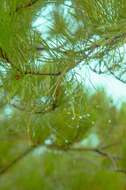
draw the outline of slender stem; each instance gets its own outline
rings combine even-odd
[[[57,76],[61,75],[61,72],[53,73],[43,73],[30,71],[26,71],[22,74],[29,75],[34,75],[47,76]]]
[[[40,1],[38,0],[30,0],[27,4],[23,4],[16,7],[16,12],[20,11],[20,10],[25,8],[29,8],[36,4],[36,3]]]
[[[3,175],[4,174],[18,162],[21,160],[27,155],[33,151],[34,147],[30,147],[27,149],[17,157],[13,160],[6,166],[2,169],[0,171],[0,175]]]
[[[59,151],[63,151],[65,152],[69,151],[80,152],[94,152],[98,154],[103,157],[105,157],[112,162],[112,164],[114,167],[113,171],[121,173],[126,174],[126,170],[124,169],[117,168],[115,160],[116,160],[116,157],[113,156],[106,152],[104,152],[101,150],[97,148],[91,148],[85,147],[81,148],[81,147],[76,148],[72,147],[68,147],[67,149],[63,147],[60,147],[54,144],[50,145],[44,145],[45,148],[46,147],[48,149]],[[32,146],[27,149],[22,153],[18,156],[11,162],[6,166],[2,169],[0,171],[0,175],[2,176],[4,174],[16,164],[20,161],[26,156],[34,151],[34,149],[39,148],[37,147],[44,146],[42,145],[44,144],[37,144],[36,146]]]

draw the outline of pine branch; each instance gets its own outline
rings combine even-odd
[[[0,175],[3,175],[4,174],[10,169],[17,163],[21,160],[27,155],[33,151],[34,147],[30,147],[27,149],[21,154],[17,157],[15,159],[2,169],[0,171]]]
[[[57,76],[61,75],[61,72],[52,73],[48,72],[50,73],[45,73],[30,71],[27,71],[23,72],[23,74],[28,75],[33,75],[48,76]],[[8,63],[15,69],[20,73],[22,73],[19,68],[16,67],[9,59],[6,54],[2,49],[1,47],[0,50],[0,58],[4,60]]]
[[[24,158],[29,154],[31,153],[37,148],[42,146],[48,149],[58,151],[69,152],[67,151],[71,152],[69,151],[76,152],[92,152],[96,153],[101,156],[104,157],[112,162],[113,170],[114,172],[118,172],[121,173],[126,174],[126,170],[125,169],[121,169],[117,167],[116,162],[119,158],[101,150],[98,148],[79,147],[69,147],[65,148],[57,145],[55,144],[49,145],[37,144],[33,146],[32,146],[27,149],[22,153],[18,156],[11,162],[6,166],[2,169],[0,171],[0,176],[4,175],[7,172],[20,161]]]
[[[1,47],[0,50],[0,59],[2,59],[8,62],[10,62],[10,61],[6,54],[2,49]]]
[[[58,106],[56,104],[54,108],[54,104],[52,103],[53,104],[49,106],[49,107],[42,110],[38,110],[33,112],[32,110],[26,110],[26,108],[24,107],[22,107],[14,103],[11,103],[9,104],[20,111],[26,112],[34,114],[46,114],[51,112],[55,110]]]
[[[24,4],[17,6],[15,12],[17,12],[21,10],[26,8],[30,8],[36,4],[36,3],[40,1],[41,0],[31,0],[26,4]]]
[[[22,74],[29,75],[34,75],[47,76],[57,76],[61,75],[61,72],[53,73],[44,73],[31,71],[26,71]]]

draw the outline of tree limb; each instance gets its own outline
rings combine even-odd
[[[31,0],[26,4],[24,4],[17,6],[15,12],[17,12],[25,8],[30,8],[38,2],[41,0]]]
[[[26,71],[22,74],[29,75],[34,75],[47,76],[57,76],[61,75],[61,72],[51,73],[44,73],[31,71]]]
[[[70,147],[64,148],[54,144],[49,145],[37,144],[38,145],[31,146],[18,156],[6,166],[2,169],[0,171],[0,176],[4,175],[7,172],[16,164],[20,161],[37,148],[41,146],[42,146],[48,149],[53,150],[66,152],[70,151],[77,152],[92,152],[96,153],[101,156],[106,158],[111,161],[113,166],[113,170],[114,172],[118,172],[121,173],[126,174],[126,170],[124,169],[117,168],[116,161],[115,163],[116,159],[116,156],[113,156],[108,153],[101,150],[97,148],[80,147]]]
[[[0,170],[0,175],[3,175],[4,174],[10,169],[18,162],[21,160],[27,155],[33,151],[34,147],[30,147],[23,152],[23,153],[18,156],[13,160],[6,166]]]

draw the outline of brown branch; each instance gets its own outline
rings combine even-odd
[[[24,111],[28,113],[37,114],[46,114],[51,112],[55,110],[58,106],[57,105],[54,107],[53,103],[49,106],[46,108],[42,110],[33,111],[31,110],[26,110],[26,108],[25,107],[21,107],[21,106],[14,103],[11,103],[9,104],[20,111]]]
[[[2,59],[7,63],[11,65],[11,67],[13,67],[15,69],[19,72],[20,72],[19,68],[16,68],[18,67],[14,65],[11,61],[7,55],[5,51],[4,52],[2,48],[0,48],[0,58]]]
[[[61,75],[61,72],[51,73],[52,72],[44,73],[39,72],[29,71],[21,72],[18,67],[17,69],[16,66],[13,65],[13,64],[9,59],[4,51],[0,48],[0,58],[2,58],[3,59],[13,67],[20,73],[27,75],[34,75],[38,76],[36,75],[43,76],[57,76]]]
[[[41,0],[31,0],[26,4],[24,4],[17,6],[15,12],[17,12],[25,8],[30,8],[38,2]]]
[[[27,155],[33,151],[34,147],[35,146],[32,146],[27,149],[21,154],[15,158],[15,159],[2,169],[0,171],[0,175],[3,175],[4,174],[17,163],[21,160]]]
[[[0,50],[0,58],[6,60],[8,62],[10,62],[9,59],[6,54],[2,49],[1,47]]]
[[[52,72],[45,73],[47,72],[43,73],[45,72],[41,73],[41,72],[27,71],[23,71],[25,72],[19,71],[21,70],[14,65],[13,64],[9,59],[5,52],[1,49],[3,48],[0,48],[0,58],[4,60],[12,66],[13,68],[17,70],[17,73],[18,71],[20,75],[20,73],[23,74],[28,75],[32,75],[47,76],[57,76],[61,75],[61,72],[52,73],[54,72],[50,73]]]
[[[119,173],[126,174],[126,169],[116,169],[115,171]]]
[[[118,80],[123,83],[126,83],[126,79],[124,80],[117,76],[111,69],[112,68],[108,68],[110,67],[106,64],[105,63],[106,68],[107,68],[109,73],[112,75]]]
[[[126,170],[125,169],[121,169],[117,168],[116,162],[115,161],[116,157],[113,156],[108,153],[104,152],[101,150],[97,148],[91,148],[85,147],[81,148],[81,147],[76,148],[72,147],[68,147],[66,148],[58,146],[58,145],[53,144],[51,145],[45,145],[43,146],[47,148],[47,149],[66,152],[68,151],[81,152],[93,152],[98,154],[110,160],[112,163],[114,167],[113,171],[121,173],[126,174]],[[39,147],[44,145],[42,144],[38,144],[34,146],[32,146],[27,149],[22,153],[18,156],[6,166],[2,169],[0,170],[0,174],[1,176],[7,172],[16,164],[20,161],[26,156],[34,151],[34,149],[38,148]]]
[[[103,150],[110,148],[112,148],[114,146],[118,146],[122,143],[120,142],[114,142],[112,143],[98,147]]]
[[[43,73],[30,71],[26,71],[22,74],[29,75],[34,75],[47,76],[57,76],[61,75],[61,72],[53,73]]]
[[[103,39],[101,43],[101,40],[99,40],[92,45],[86,49],[84,50],[89,51],[88,54],[89,56],[92,52],[92,50],[94,50],[98,48],[101,48],[102,46],[102,42],[103,42],[103,45],[107,47],[108,46],[110,45],[111,46],[115,44],[117,42],[126,37],[126,32],[122,33],[121,33],[114,36],[110,38],[107,38]]]
[[[46,146],[49,148],[60,151],[67,151],[82,152],[93,152],[111,161],[113,169],[112,167],[112,171],[116,172],[120,172],[121,173],[126,174],[126,170],[124,169],[122,169],[118,168],[116,161],[120,160],[121,158],[118,156],[114,156],[107,152],[105,152],[101,149],[97,148],[93,148],[83,147],[84,148],[80,147],[75,147],[77,148],[71,147],[62,147],[55,145],[51,144],[53,145]]]

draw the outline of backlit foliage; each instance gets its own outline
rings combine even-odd
[[[98,90],[92,95],[85,86],[85,81],[78,76],[77,69],[80,68],[80,73],[86,65],[93,71],[99,74],[107,73],[112,75],[124,83],[126,82],[125,46],[126,36],[126,4],[125,0],[0,0],[0,189],[5,190],[30,190],[35,189],[39,190],[43,189],[48,190],[63,190],[92,189],[113,190],[120,189],[122,190],[126,188],[125,176],[126,172],[126,140],[125,136],[126,132],[126,104],[123,102],[119,109],[106,94],[104,90]]]

